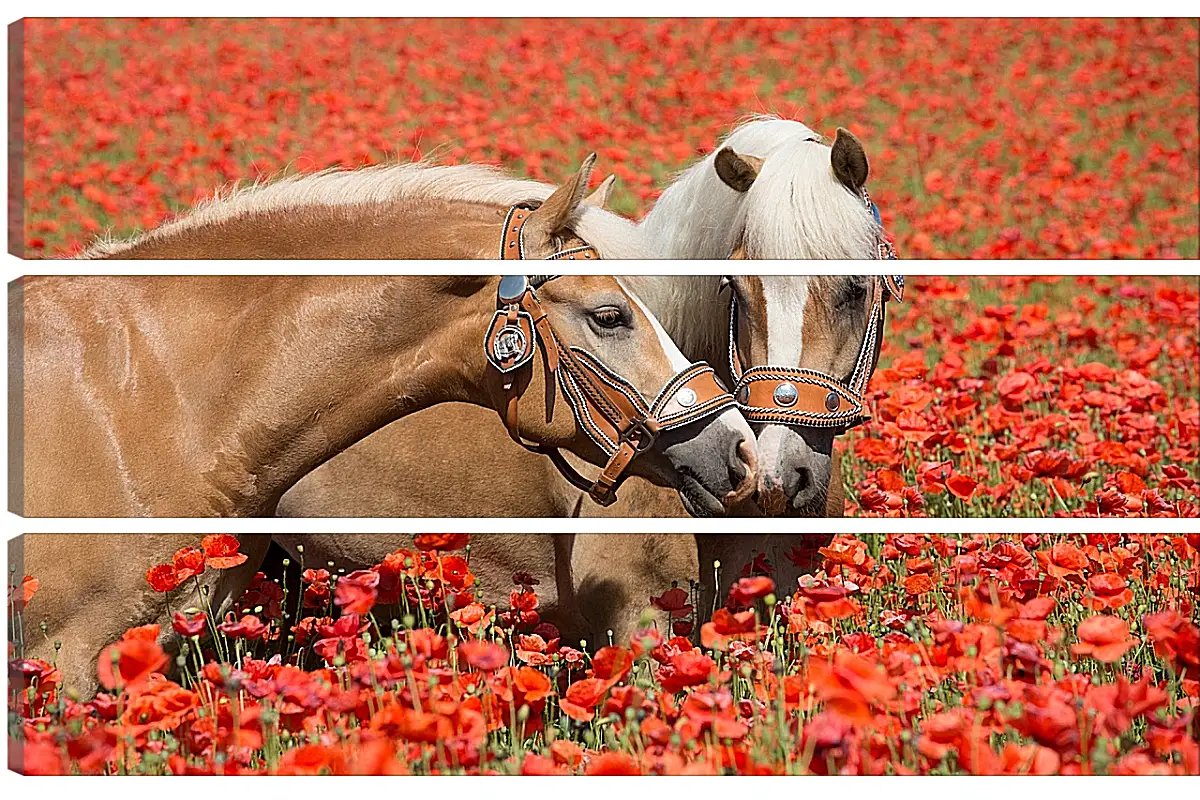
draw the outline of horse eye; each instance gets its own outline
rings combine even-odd
[[[619,308],[613,307],[604,307],[593,310],[591,314],[592,319],[600,326],[604,328],[611,329],[622,327],[625,323],[625,317],[623,313]]]
[[[846,287],[837,303],[838,307],[856,307],[865,303],[867,295],[867,287],[859,282],[856,281]]]

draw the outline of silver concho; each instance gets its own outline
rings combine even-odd
[[[829,392],[825,400],[825,407],[830,412],[836,412],[840,406],[840,398],[836,392]]]
[[[690,388],[684,387],[678,391],[674,398],[680,407],[689,408],[695,404],[698,398],[696,392]]]
[[[498,287],[498,297],[501,302],[507,304],[519,302],[529,287],[529,282],[527,276],[521,275],[515,276],[503,276]]]
[[[798,389],[791,383],[784,382],[778,385],[774,391],[773,396],[775,403],[782,407],[789,407],[794,405],[798,399]]]
[[[528,342],[523,331],[517,327],[509,325],[504,327],[496,334],[494,351],[496,355],[501,361],[518,360],[525,354]]]

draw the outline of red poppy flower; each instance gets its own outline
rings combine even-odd
[[[627,676],[633,666],[633,657],[630,651],[623,647],[617,646],[608,646],[599,650],[593,658],[592,664],[594,677],[608,682],[610,686],[618,683]]]
[[[1077,630],[1079,642],[1072,646],[1071,652],[1076,655],[1089,655],[1097,660],[1107,663],[1119,661],[1130,648],[1135,647],[1139,640],[1130,637],[1128,623],[1116,617],[1100,615],[1087,618],[1079,623]]]
[[[470,666],[484,672],[493,671],[507,664],[509,657],[509,651],[502,645],[492,642],[474,639],[470,639],[461,643],[458,648],[459,652]]]
[[[1093,594],[1089,597],[1081,598],[1080,603],[1090,609],[1096,611],[1121,608],[1132,602],[1134,595],[1126,580],[1117,573],[1098,573],[1089,578],[1087,584]]]
[[[177,550],[172,559],[176,574],[176,580],[179,584],[190,578],[202,574],[205,568],[205,555],[202,549],[194,547],[188,547]]]
[[[1087,568],[1089,563],[1086,554],[1076,546],[1068,542],[1055,542],[1048,551],[1037,551],[1036,556],[1043,569],[1053,577],[1081,579],[1083,571]]]
[[[360,570],[338,579],[335,589],[335,603],[346,613],[365,615],[374,607],[378,597],[379,574],[372,570]]]
[[[172,591],[178,587],[180,583],[175,567],[169,564],[161,564],[150,568],[146,573],[146,580],[154,591],[164,593]]]
[[[254,640],[264,637],[269,627],[256,616],[252,615],[246,615],[235,621],[231,613],[225,621],[218,625],[218,630],[232,638],[243,638],[249,640]]]
[[[30,576],[24,576],[22,583],[22,603],[21,608],[26,607],[36,593],[41,583],[37,579]]]
[[[568,775],[567,768],[555,763],[553,759],[534,753],[527,753],[521,765],[521,776],[543,776]]]
[[[701,685],[707,682],[717,669],[714,660],[696,649],[675,653],[658,671],[657,676],[664,689],[670,693],[676,693],[688,687]]]
[[[958,472],[955,472],[946,479],[945,483],[950,492],[956,497],[965,502],[969,502],[974,494],[978,486],[977,482],[969,477]]]
[[[553,685],[549,677],[544,673],[534,668],[527,666],[523,666],[512,670],[512,676],[514,688],[519,691],[525,703],[536,703],[549,697],[553,692]]]
[[[201,635],[205,628],[207,621],[207,615],[202,612],[197,612],[190,618],[185,614],[181,612],[176,612],[173,617],[173,628],[177,634],[188,638]]]
[[[864,725],[869,724],[872,719],[871,704],[891,700],[896,691],[883,669],[849,651],[839,650],[835,655],[832,663],[817,659],[810,661],[808,679],[818,698],[824,702],[829,710],[854,723]]]
[[[927,574],[921,573],[910,575],[904,581],[905,592],[916,597],[933,591],[935,587],[931,578]]]
[[[97,676],[101,685],[110,690],[125,689],[138,686],[147,681],[152,674],[162,671],[169,663],[168,657],[156,641],[136,637],[123,640],[104,649],[100,654],[97,665]]]
[[[713,615],[712,620],[701,627],[701,642],[704,647],[723,651],[727,650],[734,639],[743,639],[745,634],[757,634],[757,614],[752,610],[735,613],[725,608],[719,608]]]
[[[605,752],[592,758],[585,769],[585,774],[591,776],[634,776],[641,775],[642,771],[632,756],[621,752]]]
[[[1200,628],[1174,609],[1143,616],[1143,623],[1157,654],[1173,666],[1176,671],[1193,679],[1200,675]]]
[[[673,587],[658,597],[652,597],[649,601],[653,607],[673,615],[687,615],[693,611],[693,606],[688,603],[690,597],[687,591],[677,587]]]
[[[463,533],[427,533],[414,535],[414,546],[420,551],[440,551],[459,550],[465,548],[469,543],[470,535]]]
[[[635,658],[639,658],[661,646],[663,641],[662,634],[657,628],[644,628],[636,631],[630,635],[630,645]]]
[[[579,722],[590,722],[594,718],[596,709],[611,686],[606,681],[599,678],[585,678],[571,684],[559,700],[560,707],[567,716]]]
[[[729,605],[736,608],[751,606],[756,600],[767,596],[774,592],[776,587],[775,581],[769,577],[763,576],[756,576],[740,579],[731,586],[729,594]]]
[[[578,744],[567,739],[560,738],[551,743],[550,750],[555,763],[573,769],[579,766],[582,762],[584,751]]]
[[[201,544],[204,552],[207,566],[217,569],[223,569],[235,567],[247,561],[247,556],[239,552],[240,544],[236,537],[228,534],[213,534],[204,537]]]

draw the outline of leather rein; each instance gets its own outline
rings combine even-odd
[[[506,398],[505,423],[513,440],[527,449],[547,455],[567,479],[601,505],[611,505],[624,473],[635,456],[651,448],[661,433],[688,425],[736,406],[734,397],[721,386],[712,367],[703,362],[693,363],[668,380],[649,404],[635,386],[585,349],[567,344],[553,327],[535,291],[554,276],[504,276],[497,291],[497,310],[485,335],[484,348],[489,363],[503,375]],[[567,401],[578,425],[609,459],[596,481],[588,480],[569,464],[558,449],[525,441],[519,430],[519,403],[523,376],[532,377],[533,360],[539,340],[543,350],[547,376],[555,376],[546,383],[548,420],[552,415],[557,386]],[[522,229],[529,216],[529,207],[514,206],[506,217],[502,253],[506,259],[523,259]],[[553,254],[551,259],[599,258],[592,247],[576,247]]]

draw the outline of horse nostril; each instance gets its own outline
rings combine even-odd
[[[727,506],[733,506],[746,500],[755,492],[757,481],[757,459],[754,444],[750,441],[743,439],[736,446],[731,454],[729,465],[730,485],[735,488],[725,496],[723,503]]]
[[[812,472],[808,467],[797,467],[796,471],[798,475],[798,481],[796,486],[797,494],[805,491],[814,484]]]

